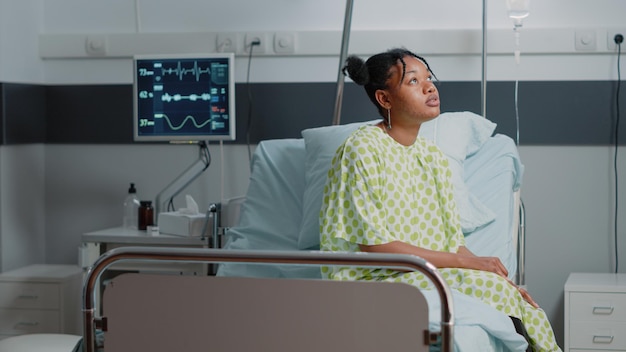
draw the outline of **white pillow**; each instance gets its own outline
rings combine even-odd
[[[304,190],[302,220],[299,234],[298,245],[298,249],[319,249],[320,238],[319,237],[319,216],[322,204],[323,190],[332,159],[336,151],[349,135],[361,126],[367,124],[376,124],[381,120],[373,120],[375,121],[359,122],[350,124],[333,126],[327,126],[303,130],[301,133],[304,139],[306,151],[305,166],[305,179],[306,185]]]
[[[423,124],[420,129],[420,136],[434,141],[449,158],[456,190],[455,194],[461,218],[461,222],[464,232],[468,232],[493,221],[495,215],[491,211],[467,191],[463,178],[462,164],[466,157],[476,152],[495,130],[496,124],[478,115],[468,112],[443,113],[436,119]],[[306,146],[305,177],[306,187],[304,192],[302,220],[298,242],[298,249],[319,249],[319,213],[322,203],[323,189],[332,159],[337,149],[353,131],[365,124],[376,124],[379,120],[336,126],[327,126],[303,130],[302,134]]]
[[[452,112],[442,114],[437,118],[421,125],[419,135],[434,142],[448,158],[452,176],[452,180],[455,187],[455,198],[463,232],[467,234],[495,220],[495,214],[468,190],[465,180],[463,164],[466,158],[474,154],[487,140],[494,132],[496,124],[481,116],[470,112]]]

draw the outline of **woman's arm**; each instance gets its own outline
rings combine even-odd
[[[479,257],[472,253],[467,247],[461,246],[457,253],[442,252],[430,250],[415,246],[399,241],[396,241],[385,244],[377,245],[358,245],[363,252],[382,253],[410,254],[418,256],[428,261],[439,268],[462,268],[479,270],[493,272],[503,277],[512,285],[517,288],[523,298],[535,308],[539,308],[538,305],[524,288],[516,286],[508,277],[508,272],[506,268],[497,257]]]
[[[435,251],[415,246],[399,241],[394,241],[389,243],[378,245],[359,245],[361,251],[376,253],[390,253],[415,255],[428,261],[439,268],[462,268],[479,270],[492,272],[506,278],[508,277],[508,271],[498,257],[480,257],[475,255],[465,247],[460,247],[458,252],[454,253]]]

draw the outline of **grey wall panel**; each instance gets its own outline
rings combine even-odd
[[[238,142],[245,142],[248,129],[251,143],[255,143],[261,140],[286,137],[299,138],[301,130],[306,128],[331,124],[334,102],[334,85],[326,83],[304,83],[276,84],[264,83],[250,85],[242,84],[238,85],[236,94],[237,128]]]
[[[614,132],[616,113],[615,109],[616,89],[616,82],[602,81],[539,82],[520,82],[519,86],[520,144],[525,145],[610,145],[614,143]],[[499,123],[499,128],[511,135],[515,131],[514,82],[495,82],[488,84],[488,117]],[[622,127],[620,133],[620,144],[624,144],[626,132]],[[622,93],[620,101],[623,110],[626,99]]]
[[[45,87],[39,85],[7,83],[2,83],[0,86],[0,92],[1,100],[0,104],[1,120],[2,120],[1,127],[2,144],[42,143],[45,139],[46,127],[45,92]]]
[[[64,86],[47,86],[47,119],[48,125],[46,143],[98,143],[105,144],[128,143],[132,142],[133,129],[132,124],[132,85],[82,85],[78,86],[64,85]]]
[[[0,83],[0,145],[2,145],[6,143],[5,131],[6,130],[5,125],[6,118],[5,99],[5,84]]]
[[[128,85],[83,85],[43,86],[1,84],[2,96],[1,100],[3,143],[22,143],[26,142],[120,144],[133,143],[132,110],[132,87]],[[614,141],[616,113],[616,81],[566,81],[554,82],[525,81],[519,83],[519,136],[521,145],[612,145]],[[328,125],[332,122],[336,92],[335,83],[241,83],[236,86],[237,143],[257,143],[261,140],[277,138],[298,138],[302,129]],[[487,117],[498,124],[496,131],[516,138],[515,82],[487,82]],[[481,111],[480,101],[481,91],[479,82],[438,82],[443,111]],[[346,82],[342,107],[342,124],[379,118],[378,114],[360,86]],[[620,131],[620,144],[626,143],[626,132],[622,127]],[[626,99],[622,93],[620,101],[622,107],[626,105]]]
[[[336,85],[332,83],[269,83],[251,85],[249,90],[245,84],[238,86],[237,95],[238,142],[245,134],[250,117],[250,141],[255,142],[263,139],[282,138],[289,137],[298,138],[302,129],[330,125],[333,119],[336,91]],[[360,121],[366,121],[380,118],[376,109],[367,96],[363,88],[353,83],[346,83],[342,105],[341,123],[345,124]],[[459,99],[443,100],[442,111],[457,111],[461,110],[480,111],[480,85],[468,82],[441,83],[442,95],[459,96]],[[248,111],[252,111],[251,117]]]

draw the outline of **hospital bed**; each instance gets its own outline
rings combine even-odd
[[[249,189],[244,199],[230,200],[241,205],[238,224],[227,230],[224,250],[263,250],[308,251],[319,249],[318,213],[321,205],[322,187],[334,152],[347,135],[363,124],[375,121],[345,125],[321,127],[302,131],[303,138],[262,141],[258,146],[253,159]],[[518,262],[518,250],[523,249],[518,243],[520,220],[519,192],[524,169],[513,140],[505,135],[494,134],[495,124],[484,118],[470,112],[444,113],[421,127],[420,136],[435,141],[449,159],[456,191],[455,196],[461,216],[461,220],[468,248],[478,255],[499,257],[507,268],[511,279],[519,282],[523,269]],[[515,330],[509,318],[475,299],[453,292],[454,320],[454,345],[457,351],[492,351],[525,350],[525,342]],[[317,279],[321,277],[319,268],[313,266],[224,263],[218,268],[217,277],[254,277],[300,279]],[[437,331],[441,323],[438,312],[441,302],[436,292],[422,291],[429,305],[429,325],[432,331]],[[305,298],[299,297],[303,305],[309,304]]]
[[[176,260],[207,259],[219,263],[216,277],[165,276],[126,274],[113,279],[104,291],[102,317],[85,316],[86,323],[97,321],[104,332],[105,351],[168,350],[184,345],[189,350],[211,348],[222,351],[261,350],[292,351],[396,350],[463,351],[524,351],[527,343],[516,331],[509,317],[473,298],[446,289],[445,282],[439,290],[426,291],[402,284],[362,282],[338,282],[322,280],[319,265],[338,264],[343,260],[359,265],[406,267],[425,270],[410,260],[419,258],[392,255],[381,259],[375,255],[319,252],[318,220],[323,186],[332,156],[344,139],[358,127],[375,121],[302,130],[302,138],[261,141],[254,153],[249,186],[245,196],[221,204],[219,215],[225,239],[223,248],[210,251],[140,248],[111,251],[95,265],[100,266],[116,257],[126,260]],[[468,247],[478,255],[498,256],[507,267],[512,279],[517,278],[518,197],[523,171],[515,143],[508,137],[494,133],[496,126],[491,121],[470,112],[444,113],[421,127],[420,136],[437,143],[450,161],[461,220]],[[436,272],[430,274],[434,281],[439,280]],[[86,344],[93,343],[92,337],[86,336]],[[94,325],[87,325],[86,332],[93,331]],[[92,312],[93,306],[87,306],[85,312]]]

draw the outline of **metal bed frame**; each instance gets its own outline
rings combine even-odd
[[[124,247],[114,249],[102,255],[94,264],[87,274],[83,290],[83,308],[84,326],[83,337],[86,352],[95,352],[95,340],[96,328],[101,328],[105,322],[102,317],[96,316],[96,292],[99,288],[100,276],[113,264],[120,261],[167,261],[190,262],[230,262],[299,264],[322,265],[349,265],[387,267],[421,272],[432,281],[441,299],[441,330],[437,333],[428,333],[428,341],[436,341],[437,337],[441,337],[441,351],[448,352],[453,351],[453,336],[454,324],[452,295],[444,280],[434,266],[428,262],[418,257],[407,255],[345,253],[289,251],[243,251],[212,249],[167,248],[157,249],[150,247]]]

